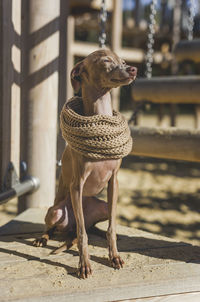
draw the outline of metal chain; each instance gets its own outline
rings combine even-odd
[[[187,35],[188,40],[193,40],[193,32],[194,24],[195,8],[196,8],[195,5],[195,0],[190,0],[189,3],[189,11],[188,26],[188,37]]]
[[[100,48],[104,48],[105,47],[106,37],[106,28],[107,14],[105,0],[102,0],[101,4],[100,17],[100,27],[99,44]]]
[[[148,40],[147,45],[146,64],[146,71],[145,73],[147,78],[151,78],[152,76],[152,67],[154,50],[153,45],[154,47],[154,41],[155,29],[156,19],[155,21],[156,10],[157,0],[152,0],[152,2],[150,6],[150,20],[148,28]]]

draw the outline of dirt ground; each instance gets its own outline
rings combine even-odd
[[[156,234],[168,236],[177,239],[187,241],[193,244],[200,244],[200,164],[194,163],[188,163],[139,158],[137,157],[129,157],[124,160],[118,176],[119,182],[118,222],[119,223],[126,226],[132,226]],[[17,208],[16,201],[12,201],[0,206],[0,225],[4,224],[16,216]],[[105,190],[101,195],[106,196]]]

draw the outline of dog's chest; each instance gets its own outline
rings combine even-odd
[[[91,172],[86,181],[83,190],[83,195],[88,196],[92,196],[97,194],[104,188],[111,177],[113,173],[119,166],[120,160],[107,160],[103,161],[95,162],[91,163]]]

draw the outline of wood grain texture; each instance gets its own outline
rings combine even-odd
[[[134,83],[132,91],[132,96],[134,101],[144,101],[142,100],[149,101],[155,103],[170,103],[193,104],[200,104],[200,76],[164,76],[162,77],[154,77],[150,79],[136,79],[135,83]]]
[[[195,39],[191,41],[185,40],[180,41],[175,47],[174,51],[175,59],[179,62],[186,60],[192,61],[196,63],[200,62],[200,39]]]
[[[11,158],[11,96],[11,89],[13,82],[14,78],[13,67],[11,57],[11,49],[13,42],[14,36],[12,24],[12,0],[2,0],[0,3],[0,46],[1,44],[0,51],[0,160],[0,189],[2,188],[4,176]]]
[[[27,162],[28,170],[28,174],[40,178],[40,189],[35,193],[31,195],[27,195],[25,201],[20,201],[21,211],[29,207],[44,207],[52,204],[55,196],[56,149],[57,141],[57,118],[59,66],[59,51],[60,1],[52,1],[50,5],[48,0],[41,1],[39,0],[23,1],[24,7],[22,13],[23,18],[22,31],[23,38],[22,69],[23,74],[22,93],[22,119],[21,135],[22,139],[21,142],[22,148],[21,157]]]
[[[153,128],[149,127],[131,127],[131,131],[133,140],[133,148],[131,154],[133,155],[148,156],[152,157],[173,159],[180,160],[195,161],[200,162],[200,130],[191,130],[179,129],[174,127],[166,128],[157,127]]]
[[[109,265],[106,240],[101,237],[89,234],[89,248],[93,270],[93,276],[87,280],[79,280],[76,275],[79,257],[77,248],[73,247],[70,251],[56,255],[50,255],[51,251],[61,244],[58,237],[51,240],[46,248],[37,248],[32,246],[31,243],[36,235],[32,233],[36,228],[37,225],[42,225],[45,213],[45,210],[35,209],[29,209],[14,220],[15,229],[19,222],[24,229],[24,234],[17,234],[5,233],[0,235],[0,267],[1,279],[0,288],[2,301],[14,300],[25,301],[78,301],[93,301],[97,302],[108,301],[116,301],[140,298],[141,302],[145,298],[149,297],[155,301],[160,301],[160,296],[167,296],[177,294],[182,294],[200,291],[200,274],[199,270],[200,248],[189,244],[139,230],[118,225],[117,227],[118,239],[118,249],[125,262],[125,267],[118,271],[114,271]],[[101,223],[97,226],[104,231],[107,229],[107,223]],[[168,298],[166,297],[164,301],[173,301],[172,296]],[[28,229],[27,224],[33,227]],[[27,288],[32,290],[23,290]],[[181,295],[182,299],[185,295]],[[181,301],[189,301],[183,299]]]

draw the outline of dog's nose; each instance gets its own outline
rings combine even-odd
[[[132,66],[128,66],[126,69],[126,70],[130,75],[135,76],[137,75],[137,68]]]

